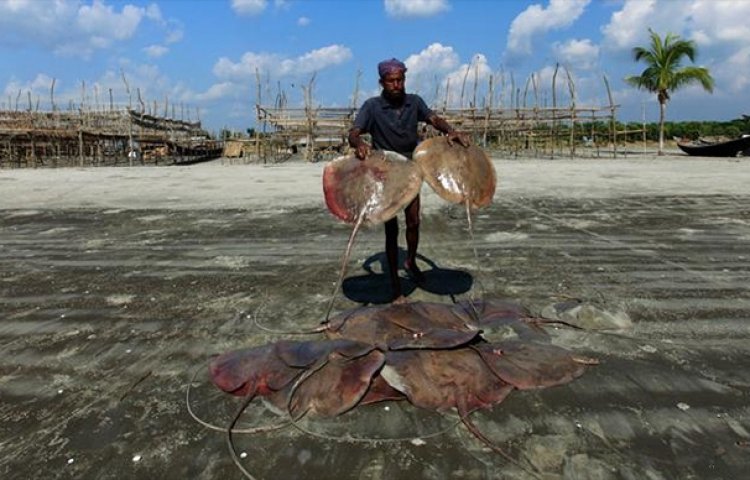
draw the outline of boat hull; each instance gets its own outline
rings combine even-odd
[[[750,149],[750,136],[740,138],[724,142],[712,143],[685,143],[677,142],[678,147],[684,152],[692,156],[719,157],[736,157],[740,152],[744,152]]]

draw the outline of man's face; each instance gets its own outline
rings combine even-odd
[[[398,101],[403,100],[405,93],[405,74],[401,71],[388,73],[384,77],[379,80],[383,90],[384,95],[390,100]]]

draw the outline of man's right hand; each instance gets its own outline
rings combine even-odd
[[[358,128],[352,128],[349,132],[348,137],[348,141],[350,146],[354,149],[355,155],[358,159],[363,160],[369,156],[371,148],[369,144],[368,144],[361,138],[362,130]]]

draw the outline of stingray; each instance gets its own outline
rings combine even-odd
[[[295,378],[303,373],[302,369],[287,365],[276,353],[277,345],[269,344],[225,353],[212,360],[209,365],[209,374],[212,381],[215,385],[225,392],[240,396],[251,397],[269,395],[275,391],[281,390],[293,382]]]
[[[325,166],[323,174],[323,188],[326,205],[332,214],[343,221],[354,225],[343,257],[339,276],[325,317],[327,322],[335,297],[341,285],[354,240],[362,224],[371,226],[386,222],[392,218],[418,195],[422,184],[422,171],[416,164],[405,157],[394,152],[374,150],[363,161],[352,155],[338,157]]]
[[[512,462],[518,463],[483,435],[469,418],[472,412],[497,406],[513,391],[543,388],[566,384],[582,374],[587,366],[565,349],[542,342],[548,339],[540,334],[535,338],[518,336],[500,341],[487,342],[480,329],[489,327],[508,328],[522,332],[529,319],[527,310],[513,301],[496,300],[447,304],[419,302],[352,309],[333,317],[325,329],[325,339],[300,342],[284,341],[226,353],[214,359],[209,366],[211,380],[221,389],[232,394],[245,396],[246,402],[226,431],[232,457],[246,476],[253,478],[238,461],[231,439],[232,430],[243,410],[254,397],[263,397],[294,425],[303,417],[330,418],[341,415],[358,406],[379,402],[405,400],[416,407],[438,412],[455,411],[466,426],[476,437]]]
[[[420,190],[423,176],[419,167],[405,157],[394,152],[374,150],[366,159],[362,160],[353,155],[338,157],[325,166],[323,174],[323,187],[326,204],[331,213],[347,223],[354,224],[360,222],[366,225],[376,225],[390,219],[416,197]]]
[[[537,389],[561,385],[569,382],[583,374],[586,367],[567,350],[553,345],[508,340],[500,343],[483,343],[472,345],[472,349],[479,353],[487,366],[497,377],[521,390]]]
[[[538,324],[544,322],[534,316],[523,306],[513,301],[496,299],[488,300],[467,300],[459,302],[453,306],[452,310],[468,315],[475,319],[478,327],[482,332],[482,337],[490,341],[503,340],[510,338],[518,338],[522,340],[539,341],[546,341],[547,334]]]
[[[422,142],[418,145],[413,154],[413,158],[421,168],[425,180],[440,197],[449,202],[463,205],[465,209],[473,253],[476,262],[479,263],[478,256],[474,240],[472,217],[472,210],[488,206],[492,201],[496,188],[497,181],[494,166],[485,152],[476,145],[472,144],[467,147],[449,143],[446,137],[433,137]]]
[[[413,405],[426,409],[444,412],[454,408],[461,416],[479,408],[488,408],[503,401],[514,387],[500,379],[488,368],[480,355],[471,348],[451,350],[412,350],[387,352],[386,365],[380,374],[390,386],[404,394]]]
[[[225,392],[244,397],[267,396],[272,398],[272,403],[285,409],[292,393],[299,391],[299,386],[305,384],[311,372],[318,372],[321,377],[328,375],[329,381],[336,382],[333,378],[339,369],[341,376],[350,365],[356,364],[364,358],[368,358],[375,349],[371,345],[347,339],[301,341],[284,341],[225,353],[212,360],[209,365],[209,374],[213,383]],[[346,387],[347,395],[341,395],[338,399],[353,406],[364,394],[369,383],[369,379],[358,391],[351,386]],[[296,402],[295,410],[299,409],[316,411],[317,406]],[[331,407],[324,407],[332,411],[336,410]],[[310,402],[314,402],[313,397],[309,396]]]
[[[382,306],[362,307],[346,311],[334,317],[329,321],[326,333],[329,338],[346,338],[374,345],[384,350],[420,349],[424,348],[447,349],[465,345],[476,339],[480,333],[469,313],[461,309],[448,308],[445,304],[422,302],[407,303]]]
[[[491,203],[496,187],[496,176],[493,164],[481,148],[473,144],[467,147],[449,144],[446,137],[434,137],[421,142],[413,153],[413,157],[422,169],[425,180],[440,197],[451,203],[464,204],[471,208],[485,207]]]

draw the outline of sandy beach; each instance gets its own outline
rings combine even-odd
[[[732,479],[747,476],[750,458],[750,159],[633,155],[612,159],[493,159],[499,177],[494,204],[475,215],[473,243],[462,208],[446,204],[424,185],[421,254],[427,280],[425,289],[404,280],[409,299],[446,303],[471,297],[514,299],[539,316],[557,302],[575,300],[630,322],[612,326],[598,317],[582,329],[546,327],[553,342],[601,362],[571,384],[543,390],[515,392],[498,407],[471,416],[480,429],[514,461],[491,451],[448,416],[420,411],[408,405],[371,406],[329,421],[303,421],[304,432],[293,428],[236,437],[243,464],[259,479],[558,479]],[[223,433],[198,424],[187,412],[186,388],[192,385],[191,406],[198,416],[223,429],[240,405],[207,383],[204,363],[214,353],[291,337],[282,332],[317,326],[326,312],[350,229],[326,212],[321,185],[322,164],[232,165],[220,160],[194,166],[0,170],[0,477],[7,479],[242,478],[227,450]],[[388,284],[382,272],[383,233],[379,227],[360,233],[335,310],[387,301]],[[276,417],[258,402],[240,423],[246,427],[271,424]]]

